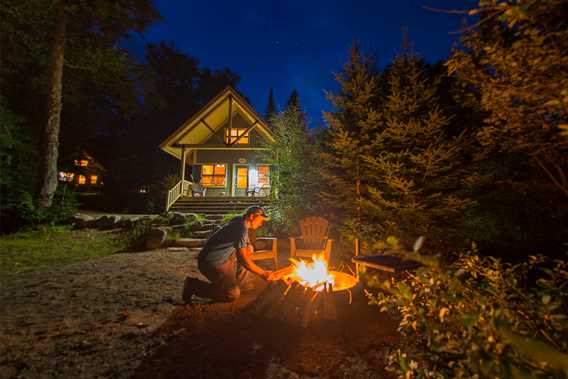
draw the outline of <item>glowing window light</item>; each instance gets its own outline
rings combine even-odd
[[[77,183],[80,185],[82,185],[86,183],[86,179],[84,175],[78,175],[77,178]]]

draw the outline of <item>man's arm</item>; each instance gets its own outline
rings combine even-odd
[[[271,272],[263,269],[256,264],[251,258],[253,252],[251,247],[248,245],[245,247],[237,250],[237,257],[239,261],[246,269],[263,278],[267,280],[271,277]]]

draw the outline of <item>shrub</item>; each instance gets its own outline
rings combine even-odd
[[[460,256],[452,263],[442,264],[435,258],[428,259],[415,253],[403,253],[403,255],[419,260],[427,266],[414,274],[408,273],[401,278],[388,280],[377,285],[387,293],[368,294],[372,302],[379,305],[382,311],[398,311],[400,315],[399,331],[405,336],[413,338],[415,351],[393,352],[390,357],[396,369],[408,377],[560,377],[566,377],[568,373],[568,331],[567,307],[568,301],[568,262],[559,260],[550,261],[541,256],[532,256],[525,262],[514,265],[502,263],[498,258],[478,256],[475,251]]]
[[[153,220],[149,219],[143,219],[134,224],[133,227],[126,232],[124,237],[127,248],[136,250],[136,249],[140,248],[143,241],[144,236],[151,231],[153,227]]]
[[[223,216],[221,220],[221,223],[224,224],[229,222],[234,218],[238,216],[242,215],[242,213],[236,212],[232,213],[228,213]]]
[[[200,214],[192,214],[194,213],[187,215],[185,223],[185,229],[187,233],[191,233],[195,228],[196,226],[201,224],[205,222],[206,221],[206,217],[204,215]]]

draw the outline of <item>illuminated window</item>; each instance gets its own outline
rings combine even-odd
[[[247,129],[241,128],[233,128],[231,129],[225,129],[225,141],[227,144],[231,144],[235,142],[236,140],[236,144],[249,144],[249,132],[246,132]],[[237,142],[237,139],[237,138],[242,135],[242,136]],[[229,134],[230,131],[230,136]]]
[[[77,183],[80,185],[82,185],[86,183],[86,180],[85,176],[82,175],[78,175],[77,178]]]
[[[258,184],[263,187],[270,186],[270,166],[268,165],[259,165],[258,168]]]
[[[85,167],[87,167],[89,162],[87,161],[89,160],[75,160],[74,162],[76,166]]]
[[[74,173],[68,172],[64,172],[62,171],[58,173],[58,178],[60,181],[71,182],[72,182],[74,177]]]
[[[238,167],[237,170],[237,188],[240,189],[247,189],[248,185],[248,168],[246,167]]]
[[[225,182],[226,170],[225,164],[210,164],[206,165],[202,165],[201,184],[205,186],[221,186],[219,187],[225,186]]]
[[[96,175],[91,175],[90,178],[90,184],[97,184],[98,176]]]

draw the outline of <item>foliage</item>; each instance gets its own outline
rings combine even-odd
[[[468,142],[461,126],[454,125],[439,103],[440,78],[415,55],[407,51],[399,56],[382,73],[376,69],[371,58],[363,55],[354,47],[342,74],[335,76],[341,91],[327,95],[336,111],[325,115],[330,129],[325,138],[326,148],[322,154],[323,169],[320,174],[325,187],[320,196],[342,226],[343,237],[349,240],[356,238],[362,239],[367,249],[378,250],[388,235],[395,234],[407,240],[423,234],[431,235],[436,242],[446,244],[462,239],[461,230],[462,213],[472,202],[467,191],[478,182],[464,163],[468,160],[465,148]]]
[[[470,99],[485,113],[484,123],[477,131],[477,137],[481,145],[477,158],[484,159],[495,152],[511,153],[520,152],[531,158],[533,165],[541,169],[541,176],[547,177],[556,192],[568,197],[568,182],[566,178],[568,144],[559,133],[568,126],[568,96],[568,24],[566,20],[566,3],[561,0],[541,1],[527,0],[511,1],[497,0],[479,1],[479,8],[469,12],[479,16],[477,24],[465,32],[462,39],[463,48],[454,52],[447,63],[449,72],[454,73],[471,93]]]
[[[221,220],[221,224],[225,224],[229,222],[236,217],[241,216],[242,216],[242,213],[236,212],[232,213],[230,213],[224,214]]]
[[[22,231],[9,235],[0,237],[0,276],[14,275],[24,272],[54,269],[72,263],[112,254],[123,246],[123,241],[117,236],[91,229],[79,230],[72,230],[68,227],[56,226],[45,226],[45,225],[33,230]]]
[[[204,214],[199,214],[191,213],[186,216],[186,220],[185,224],[186,232],[191,233],[195,228],[197,226],[205,222],[206,218]]]
[[[132,250],[136,250],[140,248],[145,236],[154,228],[154,223],[152,219],[148,218],[144,218],[134,223],[134,225],[129,229],[124,234],[123,238],[125,242],[125,247]]]
[[[6,226],[4,232],[12,232],[23,227],[35,228],[43,224],[52,226],[64,224],[77,212],[79,204],[76,194],[71,191],[67,191],[66,188],[58,188],[55,194],[53,204],[48,208],[42,208],[38,207],[34,200],[32,195],[28,192],[19,192],[18,196],[13,201],[8,204],[4,210],[9,215],[5,220],[10,224]]]
[[[464,151],[467,141],[464,134],[457,130],[449,130],[450,121],[440,106],[436,95],[438,83],[435,78],[428,78],[424,65],[413,53],[406,52],[395,59],[386,73],[387,92],[383,104],[383,119],[370,144],[367,154],[362,157],[367,178],[362,197],[362,214],[374,223],[376,233],[374,239],[367,241],[370,246],[374,243],[383,241],[389,235],[395,234],[406,241],[419,235],[430,235],[433,241],[449,243],[461,240],[463,212],[472,202],[466,191],[476,180],[471,178]]]
[[[477,254],[474,246],[474,251],[460,255],[453,263],[443,264],[435,257],[422,256],[417,253],[401,252],[402,256],[418,260],[426,266],[414,273],[408,273],[399,278],[392,278],[382,283],[376,279],[375,285],[386,291],[368,295],[381,309],[400,312],[399,332],[415,341],[415,351],[393,352],[391,358],[398,370],[408,377],[429,377],[434,378],[457,377],[533,377],[566,377],[568,373],[568,292],[566,286],[568,282],[568,262],[560,260],[551,261],[541,256],[531,256],[527,261],[514,265],[503,263],[494,257],[482,257]]]
[[[308,136],[305,132],[305,121],[303,111],[299,108],[292,106],[287,108],[271,120],[272,131],[275,141],[266,145],[269,149],[264,158],[269,163],[274,164],[275,170],[271,177],[273,196],[271,204],[279,223],[287,223],[287,229],[303,216],[317,212],[317,202],[310,197],[317,182],[313,179],[317,167],[313,164],[315,156],[316,147],[310,142]]]

